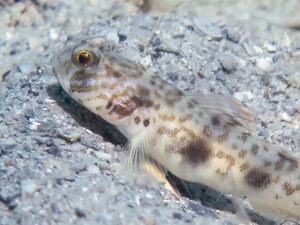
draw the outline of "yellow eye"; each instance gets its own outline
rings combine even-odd
[[[77,50],[79,51],[75,51],[72,55],[72,60],[75,65],[79,67],[86,68],[90,67],[96,64],[97,62],[97,58],[94,52],[87,50]]]

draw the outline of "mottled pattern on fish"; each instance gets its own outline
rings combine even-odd
[[[196,96],[188,96],[156,74],[147,71],[139,65],[110,51],[103,38],[84,40],[58,54],[54,64],[54,69],[63,88],[72,97],[91,111],[113,124],[128,138],[131,154],[141,153],[155,160],[165,168],[182,179],[207,185],[221,192],[247,196],[255,209],[265,215],[269,215],[281,218],[300,218],[300,160],[290,153],[252,136],[250,127],[254,120],[252,116],[240,102],[229,97],[200,94]]]

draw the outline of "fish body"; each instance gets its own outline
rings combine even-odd
[[[114,53],[106,45],[106,40],[102,38],[95,38],[81,41],[59,53],[54,62],[54,70],[64,90],[74,99],[118,128],[127,138],[132,157],[137,153],[153,159],[167,170],[184,180],[204,184],[221,192],[237,195],[246,195],[255,210],[265,215],[280,218],[300,218],[300,160],[289,152],[272,145],[252,135],[250,128],[254,121],[253,117],[241,103],[228,96],[222,96],[202,94],[198,96],[189,96],[170,84],[154,73],[147,71],[141,66],[129,60]]]

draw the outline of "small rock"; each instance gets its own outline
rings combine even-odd
[[[145,57],[140,60],[140,62],[144,67],[148,67],[152,64],[152,60],[150,55],[149,55]]]
[[[280,113],[280,117],[283,121],[290,122],[292,121],[292,118],[286,113],[288,112],[282,112],[284,113]]]
[[[17,143],[13,138],[10,137],[6,138],[0,139],[0,148],[1,148],[3,152],[8,152],[15,148],[17,145]]]
[[[267,41],[265,41],[263,45],[263,48],[267,50],[268,52],[272,53],[276,52],[277,48],[275,47],[276,46]]]
[[[156,220],[154,216],[150,215],[147,215],[143,217],[143,223],[146,225],[155,225],[156,224]]]
[[[111,151],[115,150],[116,146],[110,142],[105,142],[104,144],[104,148],[108,150],[113,150]]]
[[[237,62],[235,58],[234,58],[232,54],[228,53],[221,55],[219,59],[223,70],[226,72],[230,73],[234,70],[236,69]]]
[[[296,106],[295,101],[294,101],[290,99],[284,99],[281,103],[282,107],[286,112],[287,113],[290,115],[293,115],[294,114],[296,110]]]
[[[99,174],[100,172],[100,170],[98,166],[94,165],[89,165],[87,168],[87,172],[91,173],[92,174]]]
[[[104,152],[97,151],[93,151],[91,154],[95,155],[96,157],[102,160],[106,161],[111,162],[112,157],[110,156],[112,155]]]
[[[86,217],[86,213],[81,209],[76,207],[75,210],[75,215],[80,218],[85,218]]]
[[[32,130],[37,130],[41,124],[41,123],[37,121],[33,118],[30,118],[29,120],[30,124],[29,129]]]
[[[235,43],[238,43],[239,42],[241,38],[239,34],[231,30],[226,29],[224,30],[223,31],[223,32],[226,38],[231,41]]]
[[[244,91],[242,92],[235,92],[233,95],[233,97],[240,101],[248,100],[252,100],[254,99],[254,95],[250,92],[248,91]]]
[[[254,45],[253,44],[253,49],[255,54],[263,54],[263,51],[261,47]]]
[[[57,157],[62,157],[61,150],[55,145],[53,145],[47,149],[47,151],[48,153]]]
[[[27,74],[34,71],[35,67],[36,66],[32,63],[24,62],[25,63],[20,63],[18,66],[18,70],[22,73]]]
[[[182,218],[182,215],[179,213],[173,213],[173,218],[179,220],[183,219]]]
[[[49,30],[49,38],[53,40],[54,41],[58,39],[59,37],[59,33],[56,29],[52,28]]]
[[[115,30],[113,31],[111,31],[111,32],[107,34],[106,38],[116,44],[120,43],[119,42],[119,36]]]
[[[77,131],[79,130],[74,129],[70,128],[72,129],[57,128],[57,130],[58,136],[62,137],[65,140],[71,142],[75,142],[80,139],[81,135],[81,132]]]
[[[273,62],[271,58],[259,58],[255,60],[255,63],[258,69],[259,69],[266,72],[271,71],[273,68]]]
[[[218,41],[222,39],[223,37],[222,31],[219,27],[214,24],[212,24],[209,20],[202,18],[196,18],[196,16],[193,20],[196,26],[211,39],[214,40]]]
[[[296,147],[297,153],[300,154],[300,132],[299,134],[295,134],[293,140],[294,143]]]
[[[34,118],[34,113],[33,109],[29,108],[31,109],[27,109],[24,114],[25,118],[29,120],[30,118]]]
[[[29,196],[27,195],[32,195],[38,188],[38,186],[35,180],[31,179],[24,179],[26,180],[22,180],[20,185],[21,189],[21,190],[22,195]]]
[[[226,73],[225,75],[224,71],[218,71],[216,74],[216,79],[221,81],[225,81],[226,79]]]

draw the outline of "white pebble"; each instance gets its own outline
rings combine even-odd
[[[244,91],[240,92],[235,92],[233,96],[235,98],[240,101],[248,100],[252,100],[254,99],[254,95],[249,91]]]
[[[253,49],[256,54],[262,54],[263,52],[262,48],[258,46],[255,46],[254,44]]]
[[[27,74],[31,72],[33,72],[34,68],[35,70],[35,65],[33,63],[29,63],[25,62],[24,63],[20,63],[18,66],[19,71],[22,73]]]
[[[259,58],[255,60],[255,65],[256,63],[257,68],[263,71],[271,71],[273,67],[273,62],[271,58]]]
[[[21,190],[23,195],[30,195],[34,193],[38,188],[38,186],[36,182],[34,181],[36,180],[29,179],[25,179],[27,180],[22,180],[20,186],[21,186]]]
[[[59,36],[59,35],[56,29],[52,28],[49,30],[49,35],[50,39],[55,40],[53,41],[58,40]]]
[[[115,150],[116,146],[113,144],[109,142],[105,142],[104,144],[104,148],[108,150]]]
[[[280,117],[283,121],[290,122],[292,121],[292,118],[285,112],[281,113],[280,112]]]
[[[100,172],[100,170],[98,166],[94,165],[90,165],[87,167],[87,171],[92,174],[99,174]]]
[[[140,60],[140,63],[145,67],[147,67],[151,65],[152,64],[152,60],[150,55],[149,55],[145,57]]]
[[[92,152],[96,155],[96,157],[105,161],[109,161],[110,162],[112,158],[110,154],[103,152],[97,151]]]
[[[119,44],[119,37],[116,31],[112,31],[108,33],[106,38],[111,41],[112,41],[117,44],[118,42]]]
[[[282,43],[283,47],[288,48],[292,47],[291,46],[291,41],[287,33],[285,33],[284,36]]]
[[[268,52],[272,53],[276,52],[277,48],[275,47],[276,46],[267,41],[265,41],[263,45],[263,48],[267,50]]]
[[[29,129],[32,130],[37,130],[38,128],[41,124],[42,123],[40,123],[34,119],[32,118],[29,119],[30,124]]]

